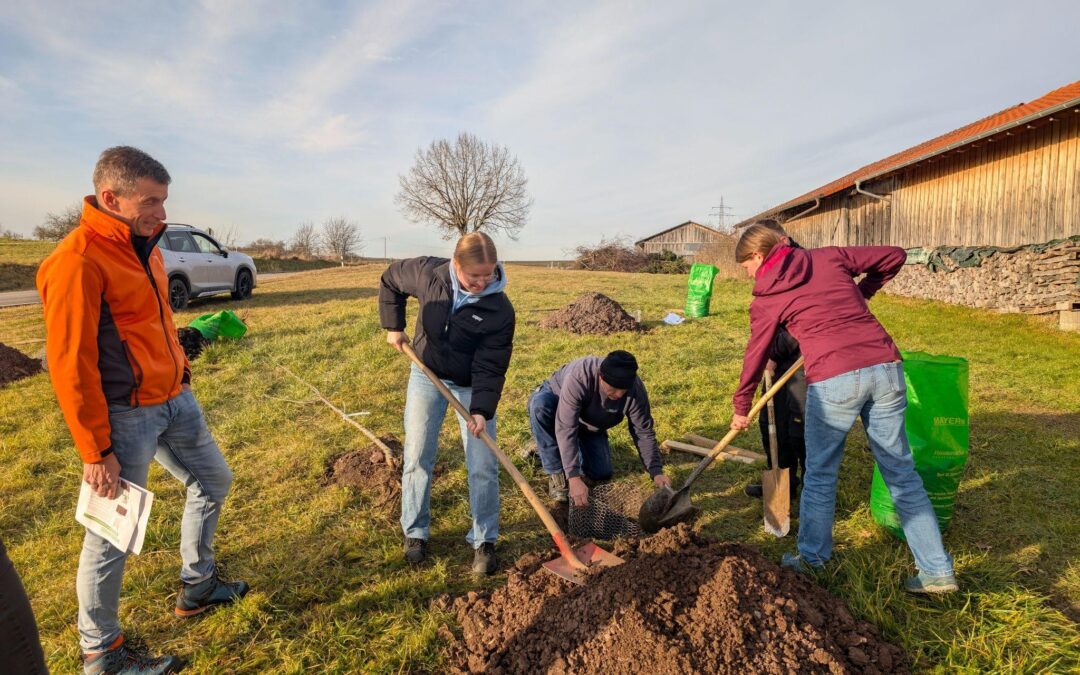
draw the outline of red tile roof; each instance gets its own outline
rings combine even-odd
[[[880,176],[910,164],[947,151],[955,147],[1004,130],[1012,126],[1044,116],[1063,106],[1080,104],[1080,80],[1050,92],[1031,102],[1018,104],[953,131],[910,148],[863,167],[823,186],[755,216],[744,223],[818,199],[830,196],[854,186],[856,182]]]

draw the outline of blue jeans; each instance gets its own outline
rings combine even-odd
[[[861,417],[873,455],[893,499],[917,567],[922,573],[935,576],[952,575],[953,561],[944,549],[936,517],[920,477],[916,471],[905,432],[906,387],[901,362],[891,362],[854,370],[808,385],[805,423],[806,465],[800,504],[798,543],[799,554],[811,565],[820,566],[831,557],[837,481],[846,437],[856,418]]]
[[[208,429],[200,407],[190,391],[183,392],[161,405],[134,407],[109,404],[109,414],[113,452],[121,467],[120,477],[145,488],[151,460],[155,459],[187,487],[187,497],[181,524],[180,549],[182,564],[179,578],[186,583],[196,583],[211,577],[215,568],[213,539],[222,505],[232,481],[232,473]],[[78,626],[82,651],[96,651],[106,649],[121,633],[117,614],[127,553],[116,548],[104,539],[86,531],[76,580],[79,605]]]
[[[549,474],[560,474],[564,469],[555,433],[555,419],[559,398],[551,390],[546,380],[531,395],[528,402],[528,411],[531,431],[545,472]],[[606,431],[602,430],[593,432],[579,426],[578,434],[579,446],[579,462],[583,474],[591,480],[600,481],[609,479],[613,474],[610,445]]]
[[[405,436],[403,458],[401,526],[406,537],[427,540],[430,533],[430,494],[439,434],[448,406],[447,401],[422,371],[413,364],[408,384],[404,418]],[[464,420],[457,416],[463,442],[468,478],[472,526],[465,539],[475,548],[484,543],[494,543],[498,536],[500,499],[499,492],[499,462],[482,440],[469,434]],[[459,386],[448,380],[442,381],[468,410],[471,399],[471,388]],[[495,438],[496,420],[487,420],[487,433]]]

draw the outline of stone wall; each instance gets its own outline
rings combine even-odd
[[[1013,312],[1046,313],[1062,309],[1062,304],[1080,302],[1080,239],[1074,237],[1041,251],[1024,248],[1013,252],[996,251],[973,267],[957,267],[951,272],[933,269],[925,264],[909,264],[884,288],[885,292],[897,295],[932,299],[955,304]],[[944,255],[944,261],[948,267],[954,261]]]

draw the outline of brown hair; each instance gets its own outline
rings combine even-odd
[[[481,264],[495,264],[498,259],[495,245],[491,237],[482,232],[472,232],[461,237],[456,244],[453,256],[454,261],[459,265],[466,266]]]
[[[757,221],[743,232],[735,248],[735,256],[736,262],[741,263],[746,261],[755,253],[759,253],[766,258],[775,246],[782,243],[786,234],[776,221],[772,220]]]
[[[169,185],[172,179],[164,166],[145,152],[130,146],[114,146],[103,151],[94,169],[93,180],[96,194],[100,196],[105,189],[111,189],[119,196],[126,197],[134,192],[137,179],[148,178],[162,185]]]

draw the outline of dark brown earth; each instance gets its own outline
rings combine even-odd
[[[540,321],[540,326],[546,328],[564,329],[577,334],[599,334],[604,335],[617,332],[642,330],[642,326],[614,300],[600,293],[590,292],[581,295],[564,308],[551,313]]]
[[[401,486],[401,472],[387,465],[382,451],[373,444],[366,447],[346,453],[336,458],[327,471],[327,482],[334,484],[355,488],[377,507],[395,511],[400,504]],[[393,438],[384,437],[380,439],[385,443],[400,457],[401,444]]]
[[[18,350],[0,343],[0,386],[31,376],[43,370],[41,361],[27,356]]]
[[[520,559],[509,573],[507,585],[492,592],[473,592],[454,601],[451,609],[462,628],[460,638],[445,627],[439,632],[450,641],[446,653],[451,673],[660,673],[857,673],[910,672],[902,649],[883,640],[876,626],[854,618],[843,602],[815,584],[813,580],[772,563],[754,549],[739,544],[710,542],[694,534],[685,524],[645,539],[618,542],[613,551],[627,562],[620,566],[595,570],[585,586],[575,586],[539,568],[545,558],[533,554]]]
[[[206,345],[211,344],[202,335],[199,331],[193,328],[183,327],[178,328],[178,339],[189,361],[196,359],[201,353]]]

